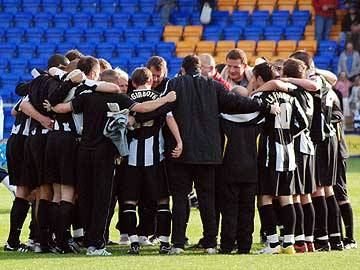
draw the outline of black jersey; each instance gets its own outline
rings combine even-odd
[[[87,147],[94,147],[105,140],[110,140],[103,135],[103,133],[107,120],[107,112],[113,111],[115,107],[117,111],[125,109],[131,109],[136,103],[127,96],[123,94],[119,94],[101,93],[89,91],[84,91],[79,95],[77,96],[70,102],[74,113],[83,113],[83,129],[81,141],[81,145]]]
[[[31,120],[28,116],[21,111],[19,110],[20,104],[23,99],[21,99],[15,104],[14,109],[17,112],[16,117],[14,123],[12,127],[11,134],[18,135],[16,134],[27,136],[29,135],[29,131]]]
[[[277,116],[271,115],[266,115],[261,135],[259,156],[263,166],[273,168],[274,170],[279,172],[294,171],[296,167],[294,145],[294,137],[296,136],[308,126],[307,118],[296,98],[286,93],[280,92],[265,92],[259,97],[270,104],[274,104],[278,103],[281,109],[281,113]]]
[[[164,123],[164,118],[160,117],[155,120],[151,120],[141,124],[136,128],[128,133],[129,143],[129,151],[128,164],[132,166],[150,166],[158,164],[164,159],[164,141],[162,131],[162,127]],[[136,102],[139,103],[158,99],[160,97],[160,93],[154,90],[148,89],[136,89],[130,94],[130,98]]]

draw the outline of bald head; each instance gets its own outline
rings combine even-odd
[[[215,61],[211,54],[202,54],[198,56],[201,62],[201,73],[203,76],[210,77],[214,76],[216,72],[215,65]]]

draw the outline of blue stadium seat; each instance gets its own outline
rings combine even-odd
[[[226,40],[233,40],[237,41],[242,38],[243,28],[240,26],[228,26],[223,29],[223,39]]]
[[[82,27],[80,28],[88,27],[90,25],[91,17],[90,13],[84,12],[79,12],[75,14],[72,19],[72,23],[73,27]]]
[[[257,41],[261,39],[263,33],[263,29],[259,27],[255,26],[249,26],[244,29],[244,39],[249,40],[255,40]]]
[[[168,67],[172,75],[173,76],[177,74],[180,70],[182,63],[183,59],[181,58],[180,58],[173,57],[168,60]]]
[[[80,11],[80,0],[61,0],[61,8],[63,12],[69,12],[74,14]]]
[[[110,59],[115,56],[116,56],[116,46],[115,44],[110,42],[105,42],[107,43],[101,43],[97,44],[95,51],[97,57],[106,59]]]
[[[176,11],[171,14],[171,20],[174,25],[180,25],[184,26],[189,24],[189,21],[190,13],[178,11]]]
[[[202,25],[200,21],[200,14],[197,12],[193,13],[192,13],[190,17],[190,21],[192,25]]]
[[[121,13],[122,12],[127,12],[134,13],[136,12],[138,8],[137,5],[137,1],[135,0],[131,1],[120,1],[119,5]]]
[[[136,42],[140,42],[143,38],[143,28],[141,27],[128,27],[124,32],[124,39],[125,41]]]
[[[319,45],[318,46],[318,52],[321,56],[325,56],[334,57],[338,52],[338,45],[336,41],[332,41],[328,40],[329,41],[320,41]]]
[[[109,59],[113,67],[119,67],[123,70],[127,72],[128,71],[128,67],[129,59],[125,57],[119,57],[115,58]]]
[[[133,42],[124,42],[117,44],[117,48],[118,56],[121,57],[129,57],[133,56],[135,51],[135,47]]]
[[[50,28],[45,31],[45,40],[48,42],[54,42],[58,43],[63,41],[64,39],[64,29],[62,28]]]
[[[151,27],[146,27],[144,30],[144,41],[149,42],[157,42],[161,40],[163,32],[163,27],[161,26],[149,26]]]
[[[56,13],[61,10],[60,9],[61,6],[60,3],[62,1],[58,0],[42,0],[41,9],[44,12]]]
[[[63,43],[59,43],[56,48],[56,52],[60,54],[64,54],[63,55],[68,51],[76,48],[76,47],[75,43],[71,42],[61,42]]]
[[[1,11],[16,13],[17,12],[18,12],[19,7],[21,3],[21,1],[19,0],[2,0],[1,3],[1,7],[0,5]]]
[[[50,42],[46,42],[48,43],[42,43],[38,44],[36,49],[37,57],[41,58],[45,57],[48,58],[53,54],[55,53],[56,49],[57,48],[56,43]]]
[[[278,41],[282,39],[282,37],[284,30],[282,27],[278,26],[269,26],[265,28],[264,33],[265,40],[273,40]]]
[[[298,25],[305,26],[308,22],[310,18],[310,12],[306,10],[294,10],[294,11],[291,17],[293,25]]]
[[[145,66],[147,59],[148,58],[138,57],[135,57],[131,58],[131,59],[129,63],[129,73],[132,73],[136,68]]]
[[[18,83],[22,73],[6,73],[0,75],[1,81],[1,95],[6,102],[13,102],[14,94],[13,94],[16,87]]]
[[[80,43],[76,45],[76,48],[81,52],[86,55],[95,55],[95,51],[96,45],[95,43],[87,42],[82,42],[84,43]]]
[[[212,14],[211,24],[214,25],[219,25],[224,26],[228,24],[229,18],[229,12],[227,11],[213,11]]]
[[[120,8],[119,5],[119,1],[115,0],[101,0],[100,7],[101,11],[104,12],[114,13],[119,12]]]
[[[25,31],[24,28],[20,27],[15,27],[17,28],[8,28],[6,32],[6,34],[7,42],[11,42],[20,43],[24,40],[25,35]]]
[[[29,67],[28,58],[12,58],[9,62],[9,66],[11,74],[12,73],[23,73],[28,72],[30,71]]]
[[[190,2],[184,2],[186,3],[181,3],[183,4],[179,5],[179,10],[183,12],[192,13],[194,10],[194,3]]]
[[[99,13],[93,14],[91,22],[93,27],[101,27],[105,28],[111,25],[111,14],[106,12],[103,12]]]
[[[29,60],[29,64],[30,70],[34,68],[46,69],[47,68],[47,64],[48,58],[30,58]]]
[[[288,40],[301,40],[304,32],[304,28],[300,26],[289,26],[285,28],[285,39]]]
[[[3,27],[11,27],[13,24],[13,14],[8,12],[0,12],[0,25]]]
[[[6,42],[6,32],[5,28],[0,28],[0,42]]]
[[[35,56],[36,52],[36,44],[28,43],[21,43],[17,45],[17,57],[21,58],[25,58],[29,59]]]
[[[122,12],[120,13],[116,13],[112,15],[112,25],[115,27],[123,27],[127,26],[130,22],[131,17],[130,13]]]
[[[101,27],[96,27],[92,28],[86,28],[85,31],[84,35],[86,42],[91,42],[98,43],[104,41],[104,29]]]
[[[93,0],[81,0],[80,3],[79,8],[80,6],[80,10],[93,13],[98,11],[100,8],[99,1]]]
[[[221,26],[217,26],[213,25],[215,26],[206,26],[203,33],[203,38],[204,40],[217,41],[221,39],[223,30]]]
[[[289,11],[281,10],[274,10],[272,14],[272,25],[275,26],[285,27],[288,23],[289,19],[290,16]]]
[[[8,73],[9,71],[9,65],[8,58],[6,57],[0,57],[0,74],[4,73]]]
[[[161,18],[159,13],[153,13],[151,17],[151,19],[152,25],[157,26],[161,26]]]
[[[64,36],[64,40],[68,42],[70,42],[79,43],[83,41],[84,37],[84,32],[83,28],[69,28],[65,30]]]
[[[51,13],[47,12],[43,12],[41,13],[35,13],[34,16],[33,21],[35,26],[37,27],[41,27],[45,28],[52,27],[53,23],[53,16]]]
[[[140,2],[139,7],[141,11],[141,12],[145,12],[150,14],[154,12],[155,6],[155,4],[152,0],[151,2],[147,2],[141,3]]]
[[[3,56],[10,57],[10,58],[15,56],[16,50],[16,44],[14,43],[0,43],[0,55]]]
[[[234,11],[231,18],[232,24],[232,25],[243,26],[243,27],[247,25],[249,21],[249,12],[247,11]]]
[[[135,26],[140,26],[144,27],[149,25],[150,23],[151,15],[150,17],[149,13],[139,12],[132,15],[132,24]]]
[[[165,58],[170,58],[174,55],[175,49],[176,48],[175,43],[171,42],[158,42],[156,48],[156,55],[159,55]]]
[[[71,26],[72,18],[72,14],[68,12],[57,13],[53,20],[55,28],[56,27],[60,27],[65,29]]]
[[[315,66],[321,69],[330,69],[331,65],[331,61],[332,59],[330,57],[326,56],[315,56],[314,58]]]
[[[147,58],[151,57],[154,53],[155,49],[155,43],[147,42],[143,42],[145,43],[140,43],[136,45],[137,56],[138,55],[140,57]]]
[[[21,7],[22,11],[27,12],[32,12],[34,13],[40,11],[41,5],[41,0],[34,0],[30,1],[22,1]]]
[[[31,26],[32,22],[32,13],[28,12],[19,12],[15,14],[14,19],[14,25],[17,27],[23,27],[25,28]]]
[[[270,16],[268,11],[264,11],[256,10],[258,11],[254,11],[251,18],[251,25],[260,27],[264,27],[268,24]]]
[[[118,27],[116,27],[110,28],[105,31],[104,32],[104,37],[106,42],[115,42],[115,43],[119,42],[123,40],[123,33],[124,31],[122,27],[120,26]]]

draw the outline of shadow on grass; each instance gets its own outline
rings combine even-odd
[[[157,257],[167,257],[190,256],[202,256],[206,255],[202,249],[196,249],[190,248],[186,249],[185,253],[180,255],[160,255],[158,252],[158,246],[152,247],[145,247],[141,250],[139,255],[131,255],[127,254],[128,248],[126,247],[121,247],[111,246],[106,249],[113,254],[108,258],[124,257],[133,258],[140,257],[146,257],[150,256]],[[86,250],[87,249],[83,248],[80,254],[55,254],[51,253],[39,254],[32,252],[26,253],[10,252],[0,251],[0,260],[15,260],[40,259],[47,259],[80,258],[85,259],[83,258],[93,259],[93,256],[86,256]],[[251,256],[252,255],[263,246],[260,244],[254,244]],[[233,255],[242,256],[249,256],[247,255],[241,255],[234,253],[226,255],[218,254],[215,256],[235,256]]]

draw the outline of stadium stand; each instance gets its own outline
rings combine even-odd
[[[343,10],[337,11],[338,23],[333,26],[329,41],[315,42],[314,37],[314,13],[310,0],[218,0],[209,25],[201,26],[198,1],[188,0],[178,0],[179,8],[171,14],[170,25],[162,26],[160,22],[160,14],[156,7],[156,0],[0,0],[0,62],[1,66],[0,85],[0,93],[6,104],[16,102],[13,90],[17,82],[30,78],[27,72],[34,67],[44,67],[48,56],[55,52],[64,53],[69,49],[76,48],[83,52],[107,59],[114,66],[118,66],[129,72],[138,65],[143,65],[151,55],[158,54],[164,57],[168,62],[169,76],[173,76],[178,72],[182,56],[193,53],[209,53],[214,55],[216,61],[224,61],[227,51],[237,46],[248,53],[250,65],[258,54],[272,59],[284,57],[296,49],[304,49],[315,55],[315,62],[320,67],[336,71],[338,55],[345,45],[337,43],[341,29],[341,18],[345,15]],[[344,1],[340,1],[342,7]]]

